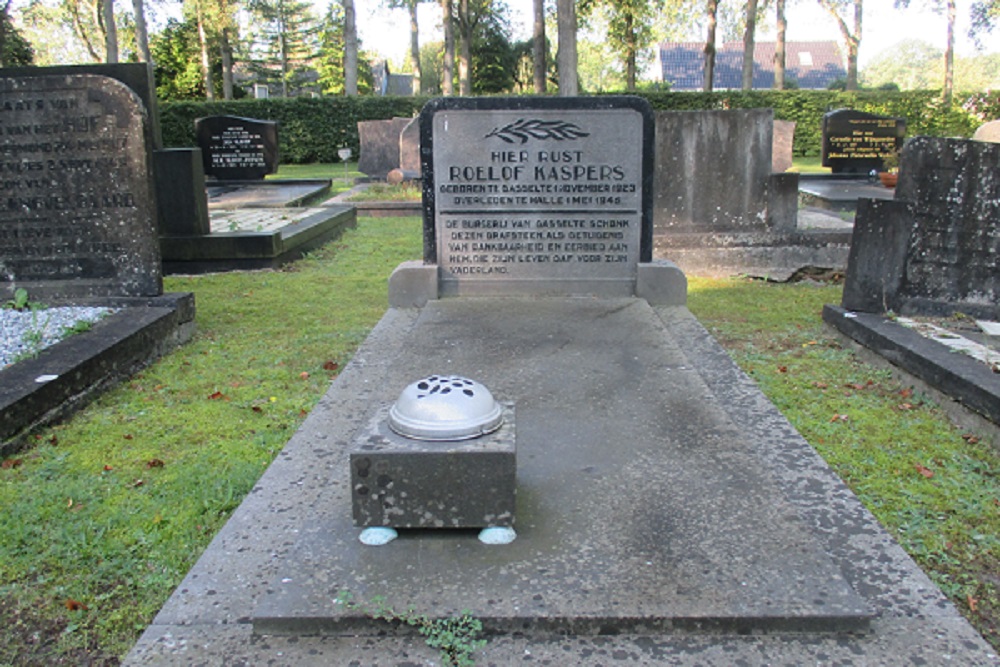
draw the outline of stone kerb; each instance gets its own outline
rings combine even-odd
[[[137,297],[161,295],[162,283],[156,224],[156,207],[152,184],[147,112],[138,97],[125,85],[109,77],[81,74],[0,79],[0,104],[4,128],[0,146],[3,156],[3,204],[0,208],[0,292],[9,293],[22,286],[34,298],[52,301],[69,301],[82,298],[126,296]]]
[[[652,177],[653,115],[647,103],[637,97],[599,98],[497,98],[441,99],[430,102],[420,115],[424,219],[424,265],[436,273],[438,295],[569,295],[634,296],[639,266],[652,260]],[[414,266],[400,273],[414,278]],[[666,271],[649,275],[676,275]]]

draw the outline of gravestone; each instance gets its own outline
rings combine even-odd
[[[773,123],[772,158],[772,173],[784,173],[793,166],[793,149],[795,122],[775,119]]]
[[[439,99],[427,104],[421,115],[421,141],[423,161],[425,262],[439,265],[440,295],[571,294],[634,295],[639,263],[651,261],[651,196],[653,116],[647,104],[636,97],[562,99]]]
[[[743,111],[700,111],[659,113],[656,118],[656,152],[657,158],[655,212],[656,234],[766,230],[768,181],[772,172],[771,158],[773,114],[772,110],[758,109]]]
[[[905,135],[906,119],[881,116],[849,109],[840,109],[825,114],[822,121],[822,165],[831,168],[833,173],[844,173],[867,174],[872,170],[882,171],[884,158],[898,151]]]
[[[278,171],[278,134],[276,122],[231,116],[211,116],[197,119],[195,125],[197,140],[202,152],[204,173],[219,180],[259,180]]]
[[[995,143],[1000,143],[1000,120],[996,120],[985,123],[976,130],[972,137],[974,140]]]
[[[156,208],[151,177],[148,117],[138,97],[122,83],[106,77],[84,74],[0,79],[0,108],[4,130],[0,143],[4,155],[0,164],[0,285],[6,294],[21,286],[34,298],[55,300],[115,296],[154,296],[162,293],[160,259],[156,233]]]
[[[408,118],[394,118],[389,120],[361,121],[357,123],[360,141],[360,153],[358,165],[359,171],[373,178],[385,179],[391,170],[400,168],[401,155],[400,150],[400,139],[402,131],[413,120]]]
[[[844,308],[872,312],[894,311],[903,314],[951,315],[955,310],[980,318],[1000,318],[1000,275],[997,258],[1000,254],[1000,179],[1000,145],[970,140],[917,137],[907,142],[901,154],[900,178],[893,201],[876,202],[863,200],[856,219],[843,296]]]

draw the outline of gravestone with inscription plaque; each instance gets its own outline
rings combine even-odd
[[[211,116],[197,119],[195,123],[196,138],[201,149],[205,174],[220,180],[259,180],[278,171],[278,137],[277,122],[232,116]]]
[[[155,217],[156,208],[151,179],[146,111],[137,96],[122,83],[106,77],[83,74],[0,79],[0,278],[0,289],[8,293],[21,286],[34,298],[53,300],[115,296],[154,296],[163,293]]]
[[[424,185],[425,262],[437,264],[440,295],[569,294],[634,295],[639,264],[650,261],[652,233],[651,196],[653,115],[646,103],[636,97],[510,100],[500,99],[441,99],[430,102],[420,114]]]
[[[822,121],[822,165],[831,168],[832,173],[848,173],[867,174],[872,170],[883,171],[883,159],[898,151],[902,144],[906,127],[905,119],[881,116],[849,109],[841,109],[826,113]]]

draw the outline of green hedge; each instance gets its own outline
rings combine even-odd
[[[821,148],[821,117],[829,110],[846,108],[907,119],[907,136],[927,135],[969,137],[984,121],[1000,118],[1000,91],[956,94],[951,108],[943,106],[939,90],[900,92],[878,91],[849,92],[792,90],[788,91],[654,92],[640,94],[657,110],[684,110],[774,108],[775,118],[797,122],[793,152],[799,156],[819,156]],[[428,98],[363,96],[351,98],[340,97],[251,100],[223,102],[178,102],[161,104],[160,114],[164,143],[168,147],[195,146],[194,121],[197,117],[225,114],[278,121],[281,161],[287,163],[337,162],[337,149],[346,146],[359,155],[357,121],[415,116]]]

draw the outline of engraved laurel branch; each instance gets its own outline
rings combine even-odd
[[[519,119],[514,122],[499,128],[495,128],[483,138],[496,136],[507,143],[516,143],[514,139],[519,139],[522,144],[526,142],[531,138],[542,140],[552,139],[558,141],[575,139],[589,136],[589,133],[582,130],[576,124],[564,121],[546,121],[535,119]]]

